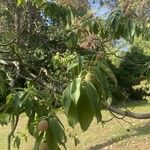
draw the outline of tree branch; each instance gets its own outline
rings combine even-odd
[[[119,115],[132,118],[139,119],[150,119],[150,113],[137,113],[131,112],[127,110],[125,111],[114,107],[109,105],[106,103],[102,103],[103,106],[108,110]]]
[[[53,86],[49,84],[43,80],[39,78],[37,78],[39,77],[35,75],[28,70],[29,69],[24,68],[24,71],[28,74],[30,78],[34,80],[34,81],[38,83],[42,86],[50,90],[56,91],[60,93],[62,93],[62,91],[63,89],[58,88],[60,87],[54,86]]]
[[[9,42],[8,43],[0,44],[0,46],[7,46],[12,44],[13,43],[23,34],[24,30],[14,38]]]

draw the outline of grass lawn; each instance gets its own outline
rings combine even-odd
[[[62,121],[65,125],[66,129],[65,129],[68,136],[68,138],[70,134],[72,134],[76,133],[80,141],[80,144],[76,147],[75,148],[73,138],[69,138],[67,144],[68,150],[102,150],[100,149],[106,150],[110,150],[108,149],[115,150],[149,150],[150,148],[150,142],[149,138],[150,134],[150,120],[141,120],[131,119],[127,118],[125,119],[127,122],[120,120],[113,119],[112,121],[108,122],[102,127],[101,123],[97,125],[97,124],[95,120],[92,122],[90,127],[87,131],[83,133],[79,127],[79,125],[77,125],[74,131],[69,127],[67,123],[66,118],[60,111],[58,115]],[[19,125],[17,129],[18,130],[23,133],[26,132],[28,136],[28,140],[27,142],[23,141],[20,147],[20,150],[32,150],[33,148],[34,139],[27,133],[26,124],[27,120],[25,116],[22,116],[19,122]],[[128,105],[128,109],[129,109],[135,112],[150,112],[150,103],[142,102],[133,102]],[[0,150],[7,150],[7,135],[10,130],[9,126],[3,126],[5,127],[0,127]],[[104,120],[108,120],[111,116],[108,112],[104,111],[103,112]],[[12,149],[15,150],[15,148]],[[131,123],[126,123],[129,122]]]

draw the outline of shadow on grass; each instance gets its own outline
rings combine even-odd
[[[113,138],[109,140],[108,141],[101,144],[97,144],[89,148],[89,150],[99,150],[109,146],[114,143],[117,143],[124,140],[134,137],[139,136],[146,135],[150,134],[150,122],[145,124],[141,127],[133,127],[132,131],[128,134],[116,137],[117,138]],[[135,133],[130,133],[133,131]]]

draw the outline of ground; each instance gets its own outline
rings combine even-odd
[[[67,123],[66,118],[62,113],[63,112],[59,112],[58,115],[61,119],[65,125],[68,138],[69,137],[70,137],[67,143],[68,150],[131,150],[146,150],[150,149],[150,142],[149,138],[150,132],[150,119],[146,120],[139,120],[127,118],[125,120],[128,122],[125,122],[121,120],[113,119],[112,121],[108,122],[102,127],[101,123],[97,125],[96,121],[94,120],[91,124],[90,128],[85,132],[84,133],[80,130],[79,125],[77,125],[74,131],[69,127]],[[135,112],[150,112],[150,103],[142,102],[131,102],[128,108]],[[0,150],[7,150],[7,135],[10,129],[8,125],[4,127],[0,127]],[[24,140],[20,146],[20,150],[32,150],[33,148],[34,139],[28,135],[28,139],[27,144]],[[21,133],[27,133],[26,125],[26,121],[27,121],[25,116],[22,116],[18,126],[17,130],[21,131]],[[76,147],[74,145],[74,141],[72,137],[69,136],[74,134],[76,133],[79,140],[80,140],[80,144]],[[112,116],[107,112],[103,111],[104,119],[107,120]],[[12,149],[15,150],[15,148]]]

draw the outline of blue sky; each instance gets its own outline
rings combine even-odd
[[[92,3],[90,4],[92,9],[96,16],[101,16],[105,18],[106,18],[110,11],[109,9],[105,7],[100,5],[100,2],[94,2],[96,3]]]

